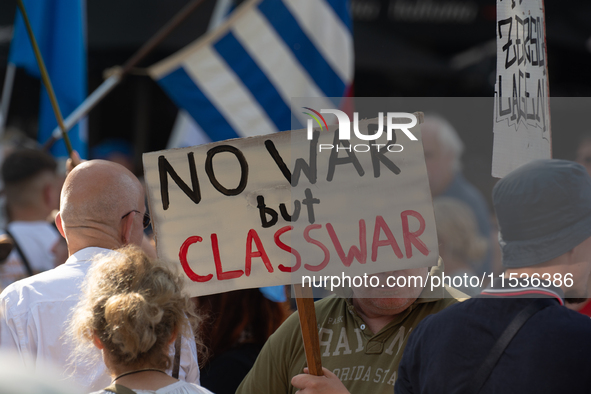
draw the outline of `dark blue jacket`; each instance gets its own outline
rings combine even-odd
[[[410,336],[400,365],[394,391],[397,394],[435,393],[439,394],[462,393],[498,338],[519,311],[535,300],[531,298],[519,298],[510,293],[500,297],[496,294],[484,295],[454,305],[424,319]],[[549,393],[591,393],[591,318],[562,307],[561,290],[554,288],[559,297],[528,292],[527,297],[548,297],[552,304],[531,317],[516,335],[508,346],[480,393],[534,393],[538,394]]]

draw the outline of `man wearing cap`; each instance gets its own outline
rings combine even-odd
[[[563,307],[565,302],[581,302],[586,297],[591,265],[591,178],[580,164],[560,160],[539,160],[520,167],[498,182],[493,191],[493,200],[498,220],[505,273],[477,297],[425,318],[411,334],[399,367],[395,394],[424,393],[574,393],[591,391],[591,319]]]

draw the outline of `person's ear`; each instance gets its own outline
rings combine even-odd
[[[133,211],[132,212],[123,218],[121,225],[121,241],[123,245],[128,245],[131,239],[134,222],[135,214],[136,216],[137,212]]]
[[[177,338],[178,332],[178,327],[176,327],[173,331],[171,335],[171,337],[168,343],[169,345],[175,342]]]
[[[63,225],[61,217],[61,212],[58,212],[55,218],[55,223],[58,230],[61,235],[65,240],[66,238],[65,233],[63,227]]]
[[[94,346],[98,348],[100,350],[104,349],[104,345],[101,341],[96,334],[93,334],[93,342]]]
[[[53,201],[53,195],[52,197],[53,191],[53,186],[48,182],[43,185],[42,194],[43,201],[46,206],[51,206]]]

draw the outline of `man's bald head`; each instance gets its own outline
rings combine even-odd
[[[139,181],[129,170],[118,164],[100,160],[91,160],[83,163],[75,167],[66,179],[61,193],[60,206],[60,214],[63,228],[67,234],[69,229],[77,229],[76,232],[83,231],[91,231],[93,239],[104,235],[108,237],[119,237],[119,233],[122,216],[132,211],[139,211],[142,215],[145,210],[143,189]],[[72,231],[72,236],[77,237]]]

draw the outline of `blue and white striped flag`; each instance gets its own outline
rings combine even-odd
[[[343,97],[353,78],[353,45],[350,14],[346,0],[248,0],[229,16],[227,21],[214,31],[149,69],[150,74],[163,88],[180,108],[184,108],[213,141],[266,134],[291,129],[290,101],[292,97]],[[306,115],[299,113],[295,115],[304,126]],[[327,99],[326,109],[336,104]]]

